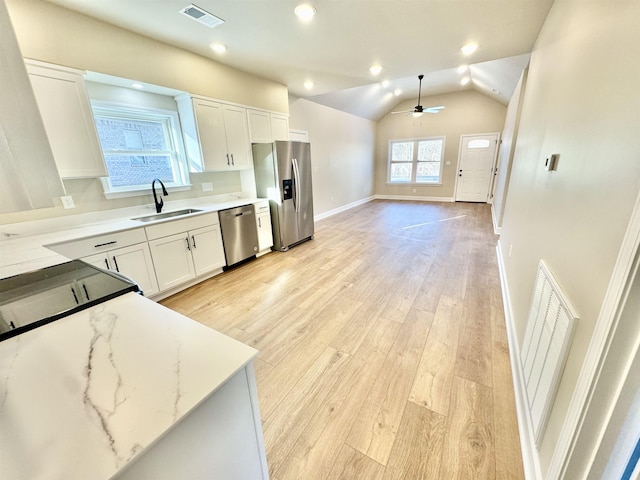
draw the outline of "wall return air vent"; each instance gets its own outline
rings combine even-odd
[[[179,13],[191,18],[208,27],[213,28],[224,23],[224,20],[212,14],[193,4],[191,4],[179,10]]]

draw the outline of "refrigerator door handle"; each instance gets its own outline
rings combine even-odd
[[[295,207],[296,213],[300,213],[300,190],[299,192],[300,184],[299,171],[297,159],[293,158],[292,162],[294,173],[294,183]]]

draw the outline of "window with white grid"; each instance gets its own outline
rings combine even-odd
[[[433,137],[429,138],[401,140],[393,140],[389,142],[388,183],[409,184],[441,184],[442,168],[444,153],[444,137]]]

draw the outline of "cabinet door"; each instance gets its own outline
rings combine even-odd
[[[140,288],[147,297],[155,294],[159,291],[149,247],[147,243],[142,243],[102,253],[81,258],[85,262],[100,268],[106,269],[120,273],[134,281]]]
[[[273,239],[271,221],[270,214],[267,210],[267,212],[257,214],[256,219],[258,235],[258,239],[259,249],[261,251],[268,249],[273,246]]]
[[[106,169],[94,122],[91,108],[82,75],[71,70],[52,68],[28,61],[27,67],[36,99],[61,178],[99,177],[108,175]]]
[[[97,254],[80,258],[80,260],[99,268],[106,270],[111,270],[112,268],[109,263],[108,256],[109,251]]]
[[[247,116],[249,128],[250,142],[253,143],[272,143],[271,121],[269,112],[253,110],[247,109]]]
[[[270,114],[271,126],[271,130],[272,136],[274,141],[278,140],[289,141],[289,124],[288,117],[284,115],[273,114]]]
[[[150,296],[159,292],[158,286],[148,244],[144,243],[115,250],[109,253],[111,268],[117,272],[133,280],[140,288],[143,292],[145,296]]]
[[[229,170],[231,167],[231,159],[227,155],[228,153],[222,104],[209,101],[194,99],[194,109],[198,132],[198,136],[202,152],[204,171],[212,171]]]
[[[250,168],[250,144],[248,130],[246,109],[229,105],[223,105],[224,117],[228,152],[231,157],[231,168],[238,170]]]
[[[191,249],[196,277],[222,267],[226,264],[220,228],[218,224],[213,226],[205,227],[189,232],[191,244]]]
[[[190,280],[195,277],[194,267],[191,252],[190,240],[186,233],[182,233],[158,239],[149,242],[150,249],[159,289],[161,291],[174,287]]]

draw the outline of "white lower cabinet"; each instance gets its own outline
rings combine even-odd
[[[133,280],[140,288],[146,296],[151,296],[159,292],[158,284],[155,274],[148,244],[146,242],[81,258],[84,261],[95,266],[117,272]]]
[[[175,234],[149,241],[149,245],[160,292],[177,286],[199,276],[221,268],[225,265],[225,260],[219,224],[209,226]]]
[[[267,253],[273,245],[273,237],[269,205],[268,200],[254,203],[256,218],[256,223],[258,235],[258,240],[259,254]]]

